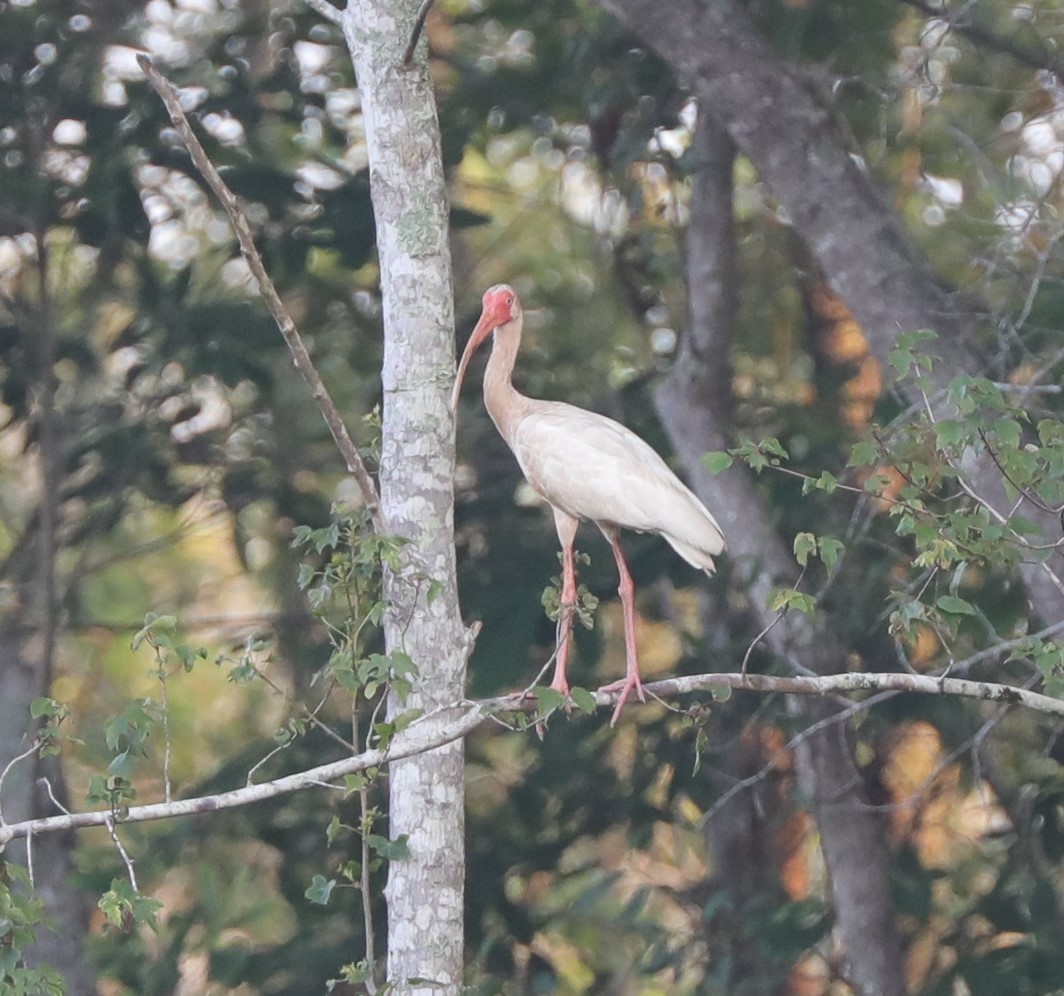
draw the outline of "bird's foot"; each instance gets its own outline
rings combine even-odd
[[[611,727],[615,726],[625,705],[634,690],[640,702],[645,704],[646,700],[639,674],[630,672],[625,678],[600,687],[597,691],[609,694],[618,693],[618,697],[610,723]]]

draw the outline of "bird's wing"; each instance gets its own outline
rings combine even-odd
[[[565,404],[540,402],[515,425],[512,435],[513,450],[529,483],[553,505],[576,517],[664,536],[685,559],[704,570],[713,570],[711,555],[722,552],[725,543],[719,525],[698,498],[685,486],[646,442],[622,425],[606,417]]]

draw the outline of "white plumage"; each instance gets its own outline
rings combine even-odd
[[[470,358],[492,331],[495,343],[483,378],[486,409],[515,455],[528,483],[551,504],[563,553],[562,615],[559,623],[557,657],[552,687],[568,695],[567,669],[573,612],[577,594],[573,543],[579,519],[594,521],[612,546],[620,577],[619,591],[624,614],[627,669],[625,678],[602,689],[619,692],[612,722],[616,721],[625,702],[633,690],[642,698],[635,639],[634,588],[617,535],[621,528],[659,534],[690,564],[711,574],[715,571],[714,557],[725,549],[722,531],[713,516],[646,442],[615,420],[567,404],[531,399],[514,390],[511,377],[520,343],[524,315],[516,293],[507,285],[497,285],[484,293],[482,314],[461,357],[452,395],[454,410]]]
[[[690,565],[712,574],[716,568],[712,558],[725,548],[719,524],[695,495],[676,477],[656,451],[632,431],[609,418],[563,403],[535,401],[530,412],[517,422],[508,441],[528,482],[553,506],[575,518],[637,531],[661,534]]]

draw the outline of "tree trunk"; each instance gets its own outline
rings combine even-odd
[[[700,460],[705,451],[727,448],[727,414],[731,406],[731,380],[727,363],[736,317],[736,284],[731,175],[732,142],[711,116],[702,112],[693,148],[700,168],[694,182],[687,246],[689,324],[673,372],[657,394],[657,407],[665,427],[697,493],[718,516],[739,572],[749,576],[751,605],[763,627],[776,616],[766,608],[772,589],[793,580],[795,566],[746,470],[737,466],[720,475],[710,475]],[[830,874],[837,920],[856,990],[866,996],[904,996],[901,951],[890,892],[889,857],[876,816],[865,803],[843,727],[832,723],[805,740],[795,756],[800,782],[820,830],[823,852]],[[797,667],[823,674],[845,669],[845,654],[822,614],[814,620],[792,611],[765,635],[771,650]],[[828,701],[794,706],[809,723],[829,718],[838,707]],[[710,825],[707,830],[721,837],[721,828]]]
[[[73,884],[75,836],[72,832],[35,838],[32,851],[35,890],[55,928],[39,927],[34,943],[25,950],[27,966],[49,965],[57,970],[66,982],[68,996],[92,996],[96,991],[93,972],[84,955],[83,944],[88,922],[88,904],[84,895]],[[41,667],[33,661],[27,641],[40,645],[35,633],[6,621],[0,625],[0,769],[30,746],[36,725],[29,713],[33,699],[48,694]],[[58,758],[42,760],[32,755],[13,767],[4,782],[2,802],[4,819],[9,823],[55,814],[56,810],[43,786],[35,784],[39,778],[47,778],[61,803],[65,795]],[[27,850],[23,840],[10,843],[2,857],[27,865]]]
[[[51,694],[60,625],[57,576],[61,506],[63,448],[55,402],[55,324],[51,302],[51,276],[46,232],[43,225],[35,232],[37,291],[32,339],[35,360],[34,411],[37,438],[35,450],[40,476],[40,499],[18,542],[5,561],[5,581],[19,596],[13,618],[0,618],[0,769],[31,746],[39,723],[30,716],[33,700]],[[30,867],[35,893],[42,900],[52,928],[38,927],[33,943],[27,946],[23,955],[28,966],[50,965],[64,977],[69,996],[89,996],[95,992],[94,971],[85,958],[84,942],[89,920],[88,901],[73,882],[75,834],[65,833],[13,846],[3,855]],[[8,822],[56,814],[55,799],[64,805],[68,801],[59,757],[41,758],[34,754],[20,761],[9,773],[3,788],[3,813]],[[42,162],[44,121],[35,121],[33,161]]]
[[[406,652],[421,671],[417,686],[406,705],[390,701],[390,714],[413,706],[425,710],[462,699],[468,647],[457,604],[453,533],[454,427],[447,400],[454,369],[454,330],[446,198],[438,121],[423,41],[411,67],[401,65],[420,0],[350,0],[342,22],[362,97],[381,274],[385,343],[382,374],[384,405],[380,480],[382,513],[389,533],[409,540],[402,550],[402,569],[386,576],[386,638],[389,650]],[[388,980],[394,993],[457,993],[462,985],[463,951],[464,847],[463,748],[462,741],[390,766],[390,836],[408,835],[410,858],[391,862],[386,893],[388,905]],[[438,598],[428,598],[429,580],[443,584]]]
[[[942,357],[933,374],[939,388],[959,374],[983,374],[986,364],[975,347],[975,332],[986,317],[979,307],[943,284],[913,247],[900,222],[834,127],[831,116],[760,38],[746,11],[734,0],[679,0],[665,5],[653,0],[599,0],[660,54],[693,89],[703,110],[717,118],[786,208],[795,229],[816,256],[830,284],[855,314],[878,360],[885,364],[900,332],[928,328],[940,334],[931,351]],[[1020,568],[1034,610],[1049,623],[1064,616],[1064,588],[1039,565],[1027,564]],[[986,452],[979,454],[966,469],[977,492],[1001,510],[1008,510],[1003,479]],[[1050,540],[1060,538],[1060,522],[1027,501],[1021,514],[1040,525]],[[1064,573],[1064,553],[1057,551],[1049,561],[1058,575]]]

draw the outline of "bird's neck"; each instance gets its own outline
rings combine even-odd
[[[512,375],[521,340],[521,325],[519,320],[499,327],[494,334],[492,350],[486,368],[483,381],[485,406],[504,439],[510,442],[512,430],[529,405],[530,400],[516,390],[512,383]]]

